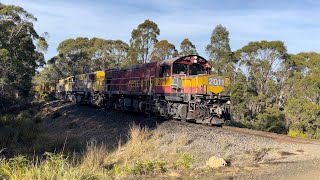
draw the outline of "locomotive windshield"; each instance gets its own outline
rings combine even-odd
[[[182,64],[174,63],[173,66],[173,74],[187,74],[188,70],[188,68],[186,64]]]
[[[203,71],[203,68],[200,64],[194,63],[190,65],[190,75],[195,75],[202,74],[206,73]]]
[[[162,61],[160,64],[160,68],[159,75],[162,77],[167,77],[169,73],[165,73],[166,71],[164,70],[169,70],[169,68],[166,68],[166,66],[170,66],[170,73],[171,71],[170,76],[175,75],[184,75],[191,76],[200,75],[211,74],[211,67],[205,59],[199,56],[194,55],[190,55],[192,56],[178,57]]]

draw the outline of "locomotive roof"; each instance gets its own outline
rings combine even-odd
[[[186,56],[179,56],[172,58],[164,60],[160,62],[159,61],[160,66],[165,65],[171,65],[176,61],[181,59],[190,60],[191,58],[196,56],[198,60],[201,60],[202,62],[206,62],[208,61],[204,58],[198,55],[188,55]],[[106,71],[117,71],[133,69],[145,67],[152,64],[156,64],[158,62],[149,62],[151,63],[141,64],[137,64],[129,66],[123,67],[115,67],[111,69],[107,69]]]
[[[169,59],[164,60],[161,62],[160,63],[161,67],[163,65],[171,65],[176,61],[182,59],[190,60],[190,58],[195,56],[198,58],[196,59],[201,59],[203,62],[203,59],[206,63],[208,61],[204,58],[198,55],[188,55],[186,56],[180,56]]]
[[[141,64],[137,64],[124,67],[113,67],[112,69],[108,69],[105,71],[116,71],[127,70],[140,68],[145,67],[152,64],[156,64],[156,62],[151,62],[149,63]]]

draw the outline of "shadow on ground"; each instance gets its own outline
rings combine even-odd
[[[42,130],[54,138],[54,137],[66,139],[66,144],[71,143],[72,139],[79,138],[83,144],[90,142],[103,143],[109,151],[111,151],[119,146],[119,143],[124,144],[128,141],[129,137],[130,127],[133,125],[138,125],[141,127],[145,127],[152,130],[156,128],[158,124],[164,122],[164,118],[150,117],[145,117],[144,115],[130,112],[120,112],[82,105],[78,105],[70,103],[52,102],[49,106],[54,108],[39,125]]]

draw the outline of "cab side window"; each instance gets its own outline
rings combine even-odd
[[[165,65],[161,67],[160,72],[160,77],[167,77],[171,76],[170,69],[171,71],[171,67],[169,65]]]
[[[209,76],[210,74],[211,76],[212,72],[211,68],[206,68],[206,72]]]

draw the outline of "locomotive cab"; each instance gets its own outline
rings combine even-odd
[[[200,123],[217,124],[223,124],[224,119],[229,119],[229,111],[230,97],[227,92],[229,83],[229,78],[212,75],[211,67],[206,59],[197,55],[190,55],[188,56],[178,57],[166,60],[160,63],[161,75],[165,78],[164,82],[172,82],[168,84],[165,83],[161,85],[166,97],[164,98],[168,101],[169,109],[169,115],[176,119],[187,120],[194,120]]]
[[[197,55],[189,55],[191,56],[178,57],[167,60],[160,63],[160,77],[170,77],[171,79],[172,92],[179,93],[184,93],[207,94],[216,94],[225,93],[228,89],[229,81],[229,77],[218,77],[212,74],[211,67],[208,62],[208,61],[201,57]]]
[[[199,56],[188,56],[186,57],[181,59],[174,62],[173,63],[173,74],[184,74],[188,76],[199,75],[206,74],[210,74],[211,72],[211,68],[207,61],[208,60],[206,60]]]

